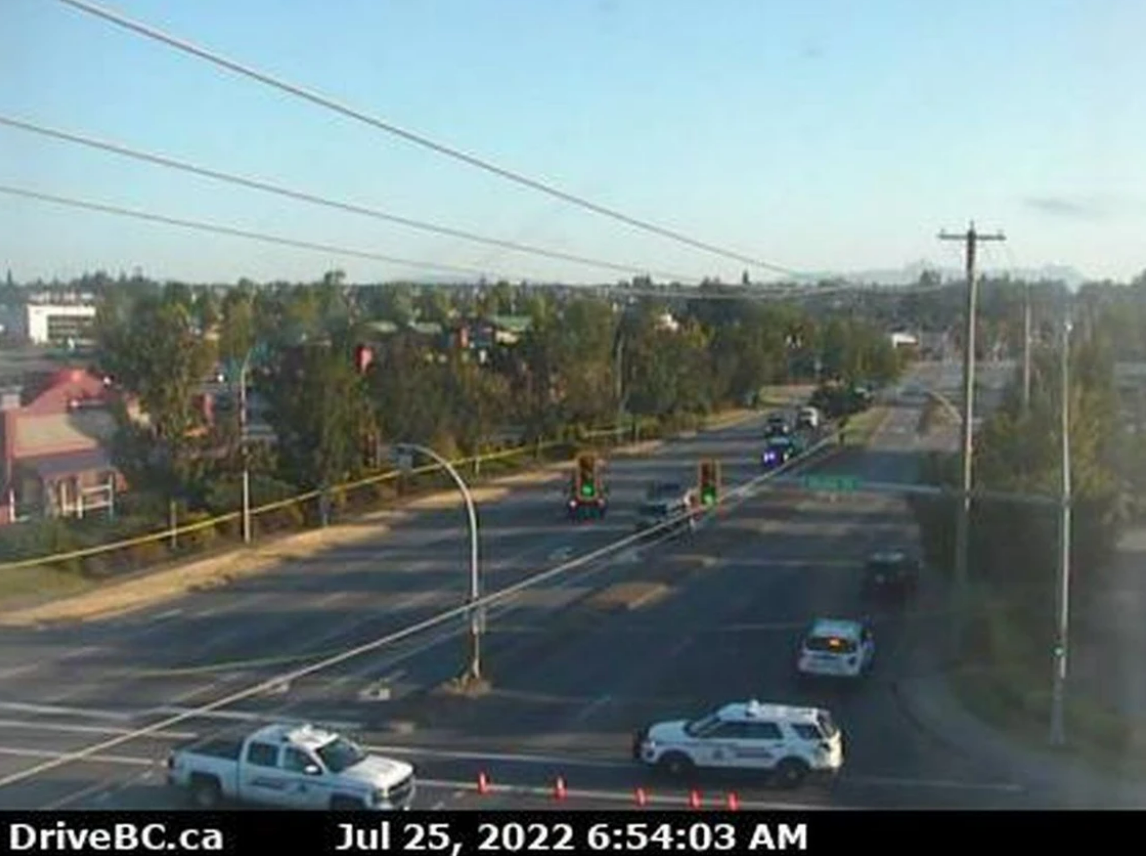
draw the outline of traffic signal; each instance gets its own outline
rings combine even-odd
[[[596,458],[592,455],[586,454],[579,456],[577,464],[577,478],[576,487],[579,497],[586,499],[592,499],[597,495]]]
[[[699,470],[699,486],[701,503],[706,506],[715,504],[717,500],[719,491],[719,465],[717,461],[709,459],[701,462]]]

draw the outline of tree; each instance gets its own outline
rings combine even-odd
[[[266,390],[270,411],[269,416],[278,440],[279,458],[288,480],[310,489],[346,482],[363,471],[366,457],[365,441],[375,430],[374,414],[368,399],[365,378],[356,371],[350,349],[340,344],[316,343],[283,350],[273,370]]]
[[[195,320],[181,295],[169,293],[160,298],[144,296],[125,309],[122,305],[105,307],[96,326],[97,364],[128,392],[136,396],[148,424],[146,432],[132,426],[125,413],[120,413],[120,449],[124,449],[125,459],[149,461],[153,483],[162,483],[173,493],[191,486],[202,469],[199,438],[205,426],[204,413],[195,400],[211,364],[211,349],[196,328]],[[149,448],[135,448],[145,440]]]

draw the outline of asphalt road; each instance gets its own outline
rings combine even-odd
[[[913,653],[943,616],[942,604],[923,603],[908,614],[876,614],[880,664],[868,685],[848,693],[800,690],[790,680],[791,659],[799,631],[811,617],[872,611],[858,602],[855,569],[871,548],[911,541],[912,529],[894,497],[867,495],[829,497],[762,491],[695,535],[594,566],[491,613],[484,665],[493,690],[478,700],[427,693],[465,664],[465,649],[455,627],[424,635],[210,717],[187,720],[168,733],[124,743],[106,754],[0,789],[0,808],[137,808],[178,806],[156,767],[172,743],[277,712],[343,726],[374,748],[413,759],[421,770],[421,805],[484,808],[553,805],[552,782],[559,774],[568,782],[567,808],[633,805],[635,788],[643,785],[654,800],[682,806],[686,795],[652,779],[626,761],[630,733],[646,720],[693,713],[734,698],[817,702],[833,708],[847,735],[847,774],[832,792],[778,793],[750,785],[711,783],[710,802],[735,785],[743,808],[778,804],[965,807],[1027,804],[1029,793],[933,743],[913,726],[896,698],[895,680],[920,664]],[[466,542],[460,509],[413,515],[376,543],[335,551],[270,576],[190,597],[126,620],[41,632],[4,631],[0,659],[0,776],[96,743],[288,669],[291,664],[251,662],[259,658],[329,651],[360,643],[462,601],[466,587]],[[560,482],[520,490],[481,510],[487,591],[628,534],[633,523],[622,512],[635,506],[651,478],[690,480],[699,457],[719,455],[727,482],[742,482],[758,472],[759,422],[672,443],[645,459],[615,458],[608,471],[614,509],[608,520],[575,526],[561,519]],[[873,450],[825,465],[875,481],[909,480],[915,475],[917,404],[894,409]],[[619,582],[655,582],[668,587],[667,594],[636,609],[605,609],[584,597],[595,588]],[[948,366],[926,380],[953,394],[959,374]],[[358,692],[385,677],[390,699],[364,702]],[[494,793],[479,795],[472,784],[480,771],[492,778]]]

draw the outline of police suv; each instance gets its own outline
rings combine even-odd
[[[789,788],[797,787],[809,777],[833,778],[843,767],[843,735],[828,710],[779,704],[767,704],[752,700],[727,704],[697,719],[660,722],[640,730],[634,737],[633,754],[635,759],[674,777],[689,777],[701,769],[763,773]]]
[[[802,640],[797,658],[796,669],[800,676],[855,678],[865,675],[873,665],[875,653],[875,641],[870,627],[863,621],[832,619],[817,619],[812,625]]]

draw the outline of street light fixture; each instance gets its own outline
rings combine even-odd
[[[420,453],[432,459],[446,471],[461,493],[466,506],[470,546],[470,602],[475,603],[480,599],[481,593],[479,570],[478,523],[476,509],[470,490],[454,466],[447,460],[429,447],[407,442],[393,445],[393,452],[402,462],[402,468],[409,469],[413,452]],[[481,681],[481,636],[483,629],[485,611],[483,607],[470,610],[470,663],[463,680],[475,684]]]

